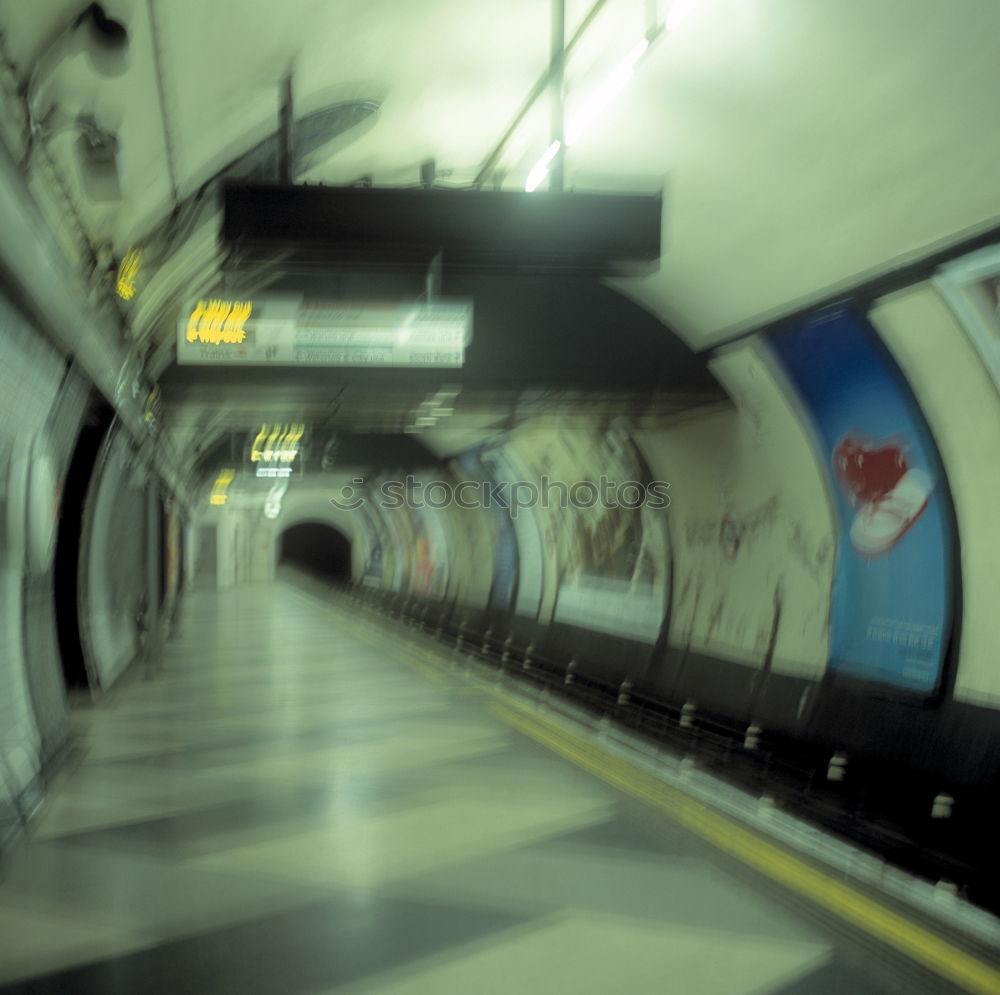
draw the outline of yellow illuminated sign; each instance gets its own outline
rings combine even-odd
[[[281,447],[278,453],[278,460],[289,463],[294,461],[298,452],[298,444],[304,432],[304,425],[293,425],[291,430],[288,435],[281,440]]]
[[[275,461],[289,463],[294,461],[298,453],[298,445],[304,433],[305,424],[297,424],[289,426],[278,425],[270,426],[264,424],[252,443],[250,458],[252,462],[257,463],[262,461],[268,463]]]
[[[235,477],[235,471],[232,469],[224,469],[220,473],[214,485],[210,500],[210,505],[225,505],[228,499],[227,491],[229,486]]]
[[[142,254],[140,250],[133,248],[126,253],[118,268],[116,288],[119,297],[125,300],[130,300],[135,295],[136,287],[135,281],[141,266]]]
[[[199,301],[188,319],[186,338],[189,342],[199,342],[216,345],[227,343],[234,344],[244,342],[246,337],[245,323],[252,313],[252,301],[236,302],[214,299],[207,301]]]
[[[266,443],[266,447],[262,454],[263,461],[269,462],[273,459],[274,451],[277,441],[283,433],[283,429],[279,426],[275,424],[274,429]]]
[[[264,424],[254,441],[251,448],[251,455],[250,457],[252,462],[258,462],[261,457],[260,447],[268,434],[268,426]]]

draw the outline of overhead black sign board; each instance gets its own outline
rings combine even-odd
[[[246,249],[266,245],[322,254],[341,263],[416,263],[442,250],[445,266],[496,271],[618,272],[632,265],[648,270],[660,256],[662,201],[661,196],[469,190],[337,188],[311,186],[250,185],[231,183],[224,188],[223,241]]]

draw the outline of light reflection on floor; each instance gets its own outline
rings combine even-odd
[[[200,595],[186,603],[180,631],[156,675],[134,680],[107,706],[74,714],[84,762],[61,776],[27,846],[17,855],[0,887],[0,976],[12,991],[362,993],[572,992],[576,995],[619,991],[720,995],[846,991],[859,995],[886,993],[844,952],[801,920],[715,867],[703,844],[645,815],[608,788],[501,724],[452,675],[432,683],[288,584]]]

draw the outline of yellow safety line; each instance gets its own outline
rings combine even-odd
[[[1000,972],[942,938],[771,843],[722,814],[624,760],[584,740],[555,723],[511,705],[494,703],[485,707],[498,718],[605,781],[648,804],[728,854],[829,911],[949,981],[977,995],[1000,995]],[[339,622],[370,647],[387,650],[405,665],[432,681],[441,682],[443,673],[418,660],[416,652],[393,645],[387,638],[372,638],[352,621],[344,619],[338,609],[320,602],[320,606],[337,612]],[[304,601],[309,597],[295,590]]]
[[[767,841],[727,817],[620,758],[580,738],[556,724],[509,705],[492,704],[487,709],[513,727],[623,791],[647,803],[717,847],[838,916],[939,975],[977,995],[998,995],[1000,991],[1000,972],[938,936]]]

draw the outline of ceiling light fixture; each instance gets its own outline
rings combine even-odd
[[[695,5],[696,0],[673,0],[666,21],[666,29],[669,31],[674,31],[688,18]]]
[[[642,58],[646,55],[659,36],[664,32],[665,26],[661,24],[653,27],[630,50],[626,56],[592,93],[570,120],[565,134],[565,147],[569,148],[577,144],[594,122],[604,113],[611,102],[630,80]],[[534,192],[548,175],[550,164],[562,146],[559,140],[554,140],[530,171],[524,186],[525,192]],[[674,8],[681,7],[679,16],[681,20],[694,0],[675,0]],[[667,28],[671,24],[668,17]]]
[[[571,147],[577,143],[585,132],[604,111],[613,99],[624,87],[634,73],[636,65],[650,47],[649,38],[643,38],[631,50],[626,57],[590,96],[575,116],[571,118],[566,135],[566,147]]]
[[[78,17],[73,25],[95,69],[104,76],[120,76],[128,69],[128,50],[129,38],[127,28],[120,22],[108,16],[102,5],[98,3],[91,3]],[[85,27],[85,31],[80,31],[80,27]]]
[[[561,141],[555,140],[550,145],[546,151],[529,173],[524,188],[526,192],[534,192],[548,174],[550,164],[561,147]]]

